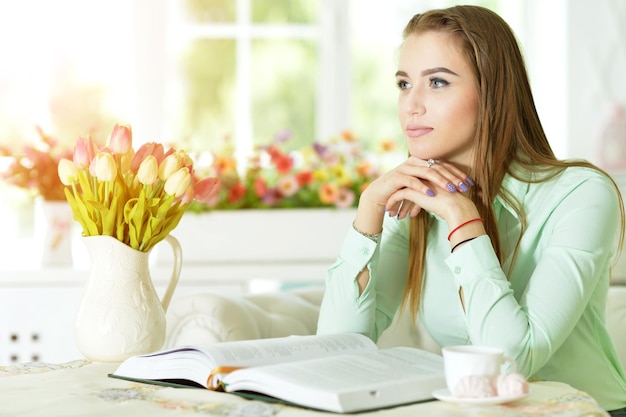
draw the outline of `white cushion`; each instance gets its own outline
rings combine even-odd
[[[175,298],[168,309],[166,346],[170,347],[190,344],[205,345],[226,341],[266,338],[294,335],[315,334],[323,290],[306,290],[241,296],[207,293]]]

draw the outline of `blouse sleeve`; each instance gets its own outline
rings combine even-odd
[[[603,297],[594,298],[600,279],[606,279],[608,286],[609,268],[615,252],[620,223],[620,210],[616,191],[606,179],[597,175],[577,184],[556,182],[561,192],[552,192],[553,198],[530,203],[545,205],[538,215],[529,211],[528,228],[520,244],[520,251],[536,253],[537,257],[515,264],[515,275],[528,275],[519,283],[509,282],[494,252],[488,237],[484,236],[474,240],[471,245],[462,246],[447,258],[446,263],[463,291],[466,322],[471,343],[505,347],[515,357],[519,371],[530,376],[544,366],[569,336],[587,308],[597,309],[597,315],[604,315]]]
[[[408,220],[385,217],[381,239],[378,244],[357,232],[351,227],[347,234],[337,259],[327,272],[325,293],[321,306],[317,334],[345,332],[353,332],[365,334],[376,341],[380,335],[390,324],[399,306],[406,281],[408,254]],[[370,280],[361,295],[356,281],[357,275],[365,268],[369,268]]]

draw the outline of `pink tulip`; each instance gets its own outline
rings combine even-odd
[[[191,176],[188,168],[184,167],[178,170],[170,175],[165,182],[164,187],[165,192],[169,195],[171,195],[177,198],[181,197],[187,190],[191,184]]]
[[[208,204],[213,201],[214,197],[219,190],[219,180],[216,178],[207,178],[197,181],[194,185],[194,199],[201,203]]]
[[[130,125],[122,125],[116,124],[109,138],[108,146],[110,150],[116,154],[123,155],[127,154],[132,147],[132,129]]]
[[[94,157],[98,150],[90,136],[86,139],[79,137],[76,143],[74,150],[73,157],[73,161],[76,166],[80,168],[84,168],[89,166]]]
[[[131,164],[131,171],[137,173],[142,162],[146,157],[150,155],[154,156],[159,164],[161,163],[165,156],[164,149],[162,144],[153,142],[149,142],[142,145],[137,151],[133,157]]]

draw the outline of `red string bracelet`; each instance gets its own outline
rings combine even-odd
[[[468,224],[473,222],[478,221],[484,222],[485,221],[481,218],[473,218],[462,223],[456,227],[449,233],[448,237],[447,238],[449,242],[451,237],[456,231]]]

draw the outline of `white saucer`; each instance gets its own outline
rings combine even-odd
[[[433,392],[432,395],[437,399],[442,401],[463,404],[488,405],[504,404],[516,401],[526,397],[530,394],[528,393],[513,396],[504,396],[482,397],[478,398],[468,397],[458,397],[451,395],[449,389],[440,389]]]

